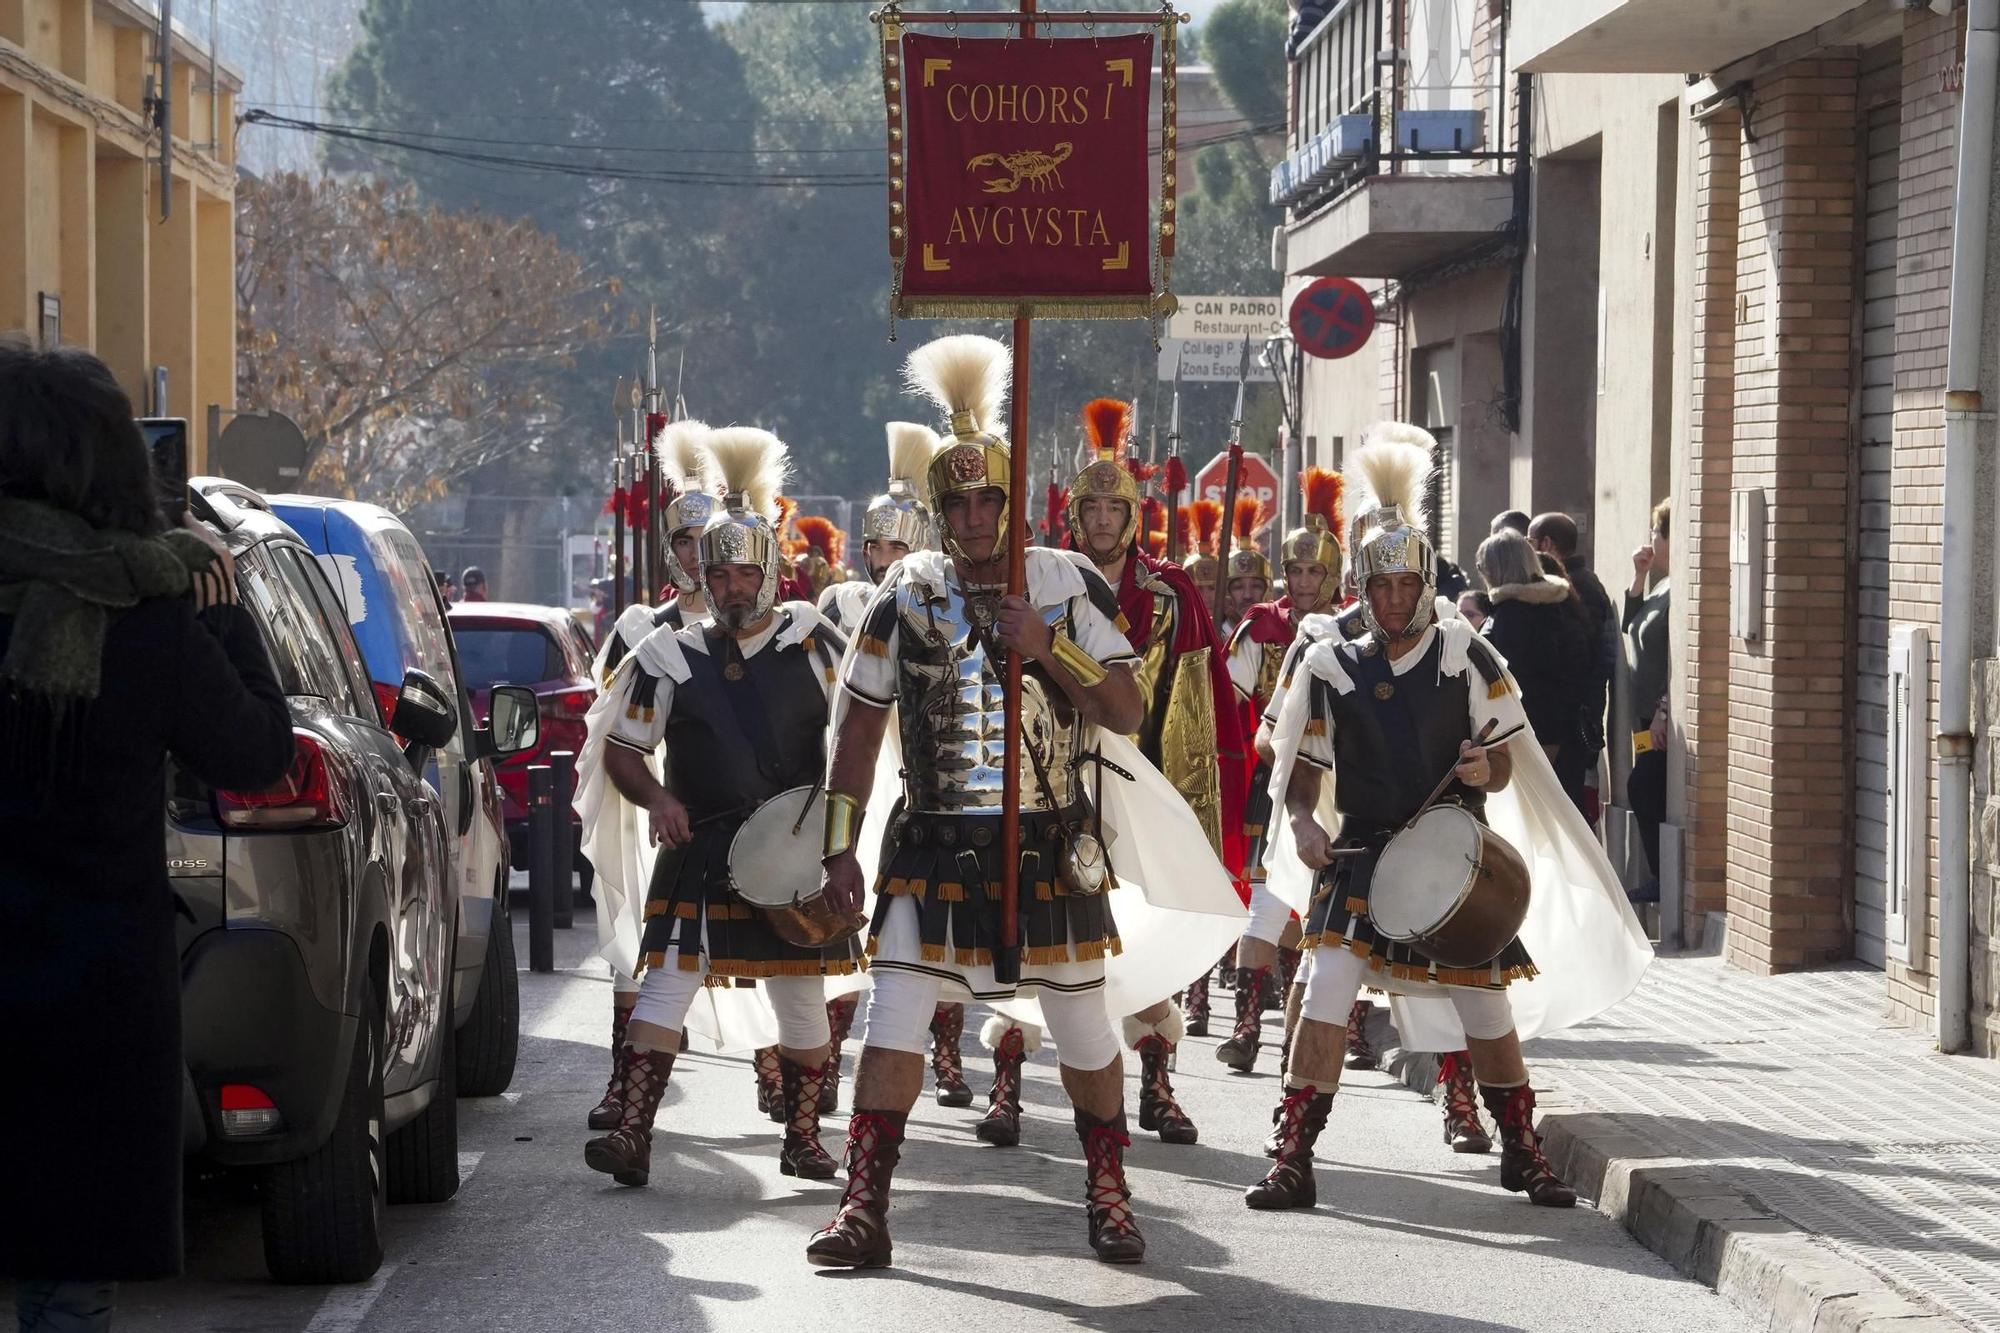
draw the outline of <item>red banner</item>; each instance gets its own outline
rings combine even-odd
[[[1029,313],[1066,316],[1147,314],[1153,307],[1150,104],[1155,38],[1147,33],[1113,37],[977,39],[912,34],[900,37],[900,80],[891,77],[892,252],[902,260],[898,314],[948,316]],[[908,161],[896,214],[895,95],[900,86]]]

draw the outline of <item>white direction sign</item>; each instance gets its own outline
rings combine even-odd
[[[1280,296],[1195,295],[1178,297],[1178,309],[1170,316],[1166,330],[1167,336],[1184,339],[1225,339],[1240,343],[1246,333],[1255,344],[1280,331],[1284,323]]]
[[[1188,383],[1213,382],[1236,383],[1241,362],[1242,337],[1232,339],[1186,339],[1170,336],[1162,339],[1158,365],[1158,376],[1161,381],[1172,382],[1179,364],[1181,380]],[[1275,376],[1262,360],[1262,340],[1253,338],[1251,342],[1248,383],[1275,383]]]

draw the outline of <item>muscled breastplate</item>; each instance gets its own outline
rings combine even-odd
[[[995,643],[973,624],[964,590],[911,584],[899,593],[898,709],[907,810],[993,815],[1002,812],[1002,765],[1007,744],[1004,711],[1005,662]],[[1023,673],[1022,729],[1048,780],[1044,787],[1034,757],[1024,751],[1020,764],[1020,809],[1027,811],[1064,809],[1076,798],[1075,766],[1082,749],[1083,724],[1066,697],[1030,664]],[[1044,609],[1044,617],[1058,633],[1072,633],[1066,606]]]
[[[1392,671],[1385,651],[1346,645],[1336,651],[1355,688],[1344,693],[1315,677],[1320,704],[1333,729],[1337,805],[1349,822],[1395,828],[1408,820],[1457,761],[1460,744],[1470,738],[1469,673],[1441,675],[1442,637],[1436,635],[1418,662],[1400,674]],[[1475,809],[1483,805],[1483,793],[1454,783],[1445,795]]]
[[[827,707],[816,660],[806,645],[782,648],[770,644],[746,660],[722,634],[707,633],[709,652],[687,651],[689,679],[675,685],[665,738],[671,788],[695,819],[749,809],[782,791],[816,782],[824,771]]]

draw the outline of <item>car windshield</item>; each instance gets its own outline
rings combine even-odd
[[[529,685],[568,677],[563,651],[547,630],[538,625],[508,626],[476,626],[459,623],[454,628],[466,686],[474,691],[505,683]]]

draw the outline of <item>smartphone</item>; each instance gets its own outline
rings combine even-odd
[[[188,448],[188,421],[180,418],[141,418],[138,423],[145,438],[155,480],[161,512],[170,528],[180,527],[187,510]]]

